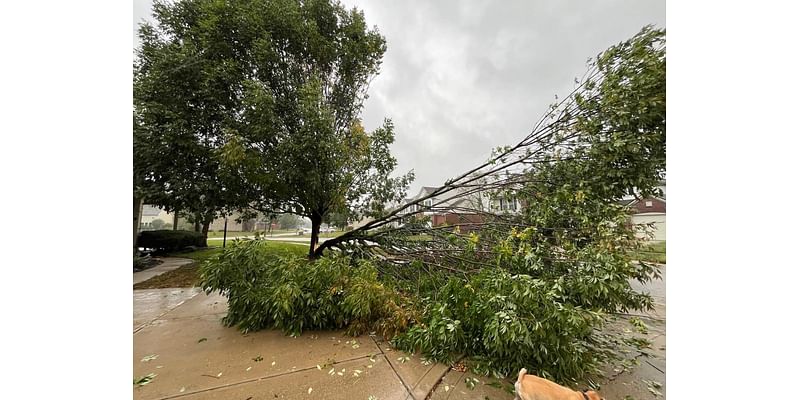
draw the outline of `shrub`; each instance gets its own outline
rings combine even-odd
[[[428,357],[438,361],[449,362],[459,355],[469,356],[474,370],[506,377],[524,367],[546,378],[562,381],[591,372],[598,372],[595,367],[612,355],[594,345],[604,338],[595,335],[595,328],[604,321],[601,313],[565,303],[561,291],[543,280],[526,275],[513,275],[505,269],[486,269],[468,280],[453,278],[435,294],[436,301],[430,301],[424,310],[420,323],[394,339],[394,344],[405,351],[420,351]]]
[[[176,251],[191,246],[204,247],[204,238],[202,233],[198,232],[179,230],[155,230],[153,231],[144,231],[140,233],[137,243],[139,247],[168,251]]]
[[[259,240],[236,243],[202,265],[201,270],[201,287],[208,293],[218,291],[228,297],[228,313],[222,321],[229,326],[235,326],[244,331],[252,331],[267,328],[277,328],[295,336],[308,329],[330,329],[347,328],[349,333],[357,334],[369,331],[378,331],[385,336],[392,336],[408,327],[412,314],[402,307],[402,297],[378,281],[375,266],[366,261],[351,262],[349,258],[333,255],[310,261],[304,257],[295,255],[275,256]]]

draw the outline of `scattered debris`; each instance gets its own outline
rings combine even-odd
[[[181,387],[181,390],[180,388],[179,393],[181,393],[185,392],[185,387]]]
[[[275,366],[276,364],[276,363],[274,360],[271,364],[271,366]]]
[[[148,355],[141,359],[141,362],[148,362],[157,358],[158,358],[158,355],[156,354],[150,354],[152,355]]]
[[[253,368],[251,367],[249,367],[245,370],[248,371],[249,371]]]
[[[396,359],[401,363],[404,363],[410,360],[410,357],[406,356],[403,356]]]
[[[204,338],[200,338],[198,341],[198,343],[199,343],[207,341],[207,338],[203,337]]]
[[[467,371],[467,367],[464,363],[460,362],[456,362],[451,368],[453,370],[459,372],[465,372]]]
[[[640,319],[636,317],[634,317],[629,319],[629,323],[634,326],[634,327],[638,332],[642,334],[646,334],[648,333],[648,329],[649,327]]]
[[[257,362],[263,361],[263,357],[259,355],[251,359],[254,361]]]
[[[313,388],[309,387],[308,392],[308,394],[311,394],[313,390]]]
[[[469,378],[465,378],[466,385],[468,389],[473,390],[474,390],[475,386],[480,382],[477,378],[471,377],[467,377]]]
[[[662,388],[663,384],[660,382],[652,380],[644,380],[643,378],[642,382],[644,382],[647,386],[648,391],[650,391],[654,396],[658,397],[663,395],[658,389]]]
[[[137,379],[134,379],[134,385],[142,386],[146,385],[152,381],[157,375],[158,374],[151,373],[149,374],[141,377]]]

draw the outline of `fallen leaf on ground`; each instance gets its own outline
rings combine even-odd
[[[313,390],[313,388],[309,387],[308,392],[308,394],[311,394]]]
[[[149,374],[141,377],[137,379],[134,379],[134,384],[139,386],[143,386],[146,385],[152,381],[157,375],[158,374],[151,373]]]
[[[150,354],[152,355],[148,355],[141,359],[141,362],[147,362],[155,359],[159,357],[158,356],[157,354]]]
[[[206,339],[208,338],[200,338],[198,341],[198,343],[200,343],[208,340]]]
[[[465,378],[466,385],[468,389],[473,390],[478,382],[480,381],[478,379],[473,377],[468,377],[470,378]]]

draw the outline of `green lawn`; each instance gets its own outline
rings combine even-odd
[[[227,237],[229,238],[239,236],[254,236],[256,232],[237,232],[227,231]],[[211,231],[207,233],[209,238],[222,238],[224,231]],[[296,230],[291,230],[284,229],[280,230],[275,230],[271,231],[272,234],[291,233],[296,233]],[[259,231],[259,233],[263,235],[265,231]]]
[[[321,238],[330,238],[337,237],[343,234],[345,232],[340,231],[339,232],[325,233],[320,233],[319,236]],[[309,238],[310,240],[311,235],[309,234],[304,234],[302,235],[296,235],[299,237]]]
[[[641,250],[634,252],[634,256],[639,260],[659,263],[666,264],[666,241],[662,242],[657,242],[646,246]]]
[[[222,250],[222,243],[216,240],[215,242],[211,242],[209,248],[188,252],[178,252],[169,254],[166,256],[188,258],[200,262],[204,261],[214,255],[219,254]],[[293,244],[285,242],[271,241],[263,241],[264,246],[278,254],[283,255],[295,254],[300,255],[305,255],[307,252],[307,248],[302,245]],[[226,244],[231,246],[231,243]]]

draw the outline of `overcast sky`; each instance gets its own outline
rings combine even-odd
[[[409,191],[409,196],[415,195],[421,186],[436,186],[486,160],[493,147],[516,143],[527,134],[557,94],[561,98],[574,87],[574,79],[586,72],[586,59],[635,34],[647,23],[666,28],[665,1],[634,0],[466,1],[384,0],[380,1],[344,0],[345,5],[363,10],[369,26],[375,25],[386,38],[388,47],[379,76],[373,80],[363,114],[365,128],[371,130],[380,125],[385,117],[394,120],[396,140],[392,150],[398,161],[398,172],[415,170],[416,178]],[[134,0],[134,27],[144,19],[150,20],[151,0]],[[134,48],[139,40],[134,37]]]

